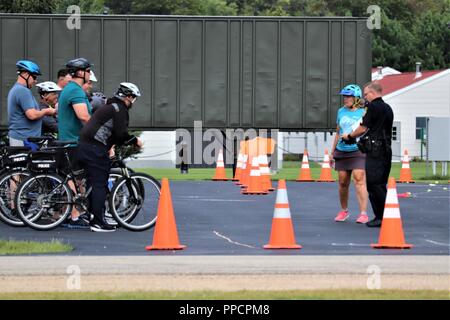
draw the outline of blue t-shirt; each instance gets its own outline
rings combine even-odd
[[[362,118],[365,112],[364,108],[359,108],[353,111],[345,107],[341,107],[338,111],[337,116],[337,124],[339,127],[339,135],[348,134],[354,130],[353,126],[357,123],[361,123]],[[347,144],[341,139],[339,139],[336,149],[340,151],[347,152],[357,151],[358,149],[357,144]]]
[[[30,109],[40,110],[40,108],[30,89],[25,86],[18,83],[15,84],[8,93],[7,101],[9,132],[10,137],[18,140],[25,141],[28,137],[35,136],[41,136],[42,119],[35,120],[31,120],[26,117],[25,112]]]
[[[92,114],[90,102],[89,102],[88,98],[80,85],[79,86],[76,82],[70,81],[64,88],[61,93],[58,100],[58,139],[64,141],[78,141],[80,132],[83,125],[76,115],[73,105],[78,104],[85,103],[87,106],[89,114]]]

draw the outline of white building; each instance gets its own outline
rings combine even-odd
[[[175,131],[149,131],[141,133],[140,137],[144,143],[143,151],[134,159],[128,161],[129,167],[140,168],[175,168],[176,158],[176,147],[175,140],[176,138]]]
[[[383,99],[392,107],[394,114],[393,141],[393,155],[401,155],[406,148],[408,150],[410,157],[426,157],[426,150],[425,146],[421,145],[422,132],[426,134],[426,118],[431,117],[450,117],[450,69],[445,70],[409,72],[396,75],[389,75],[378,81],[383,85]]]

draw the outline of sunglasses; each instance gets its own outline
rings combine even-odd
[[[30,74],[30,75],[34,81],[35,80],[36,80],[38,76],[39,75],[34,74]]]
[[[353,96],[347,95],[343,95],[343,98],[353,98]]]

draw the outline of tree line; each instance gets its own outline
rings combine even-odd
[[[78,5],[81,9],[82,14],[143,14],[166,15],[255,16],[344,16],[367,17],[371,14],[367,12],[368,5],[378,5],[381,10],[381,28],[373,31],[373,66],[389,66],[401,71],[414,71],[416,61],[421,61],[424,69],[432,70],[450,68],[450,0],[133,0],[0,0],[0,12],[7,13],[38,13],[45,14],[56,13],[65,14],[69,5]]]

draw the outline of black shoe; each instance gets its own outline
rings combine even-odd
[[[383,220],[379,219],[376,218],[366,223],[366,226],[369,227],[381,227],[382,221]]]
[[[105,224],[91,223],[90,228],[91,231],[96,232],[112,232],[116,231],[116,228],[113,226]]]
[[[86,229],[90,227],[89,222],[88,222],[80,216],[77,220],[74,221],[70,216],[69,217],[62,225],[62,227],[65,227],[71,229]]]

